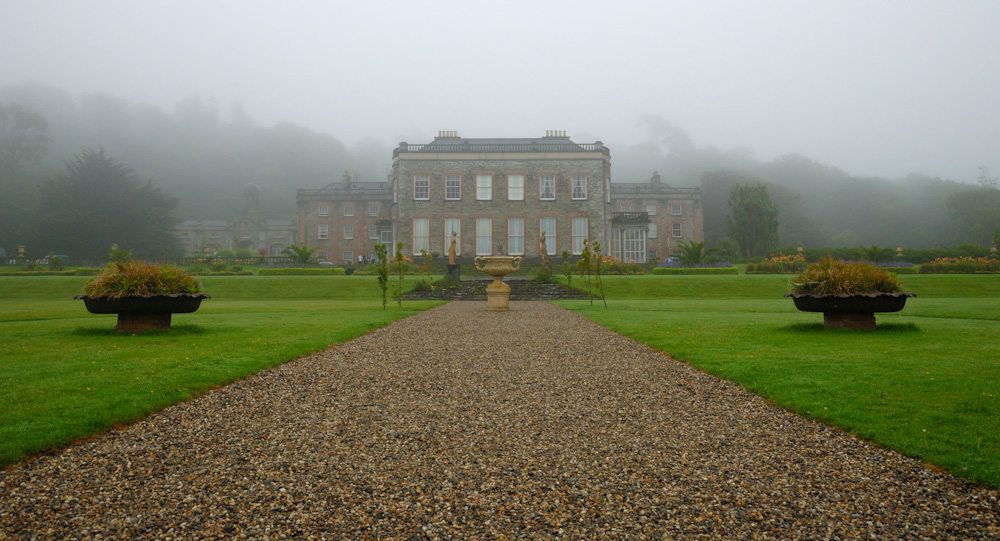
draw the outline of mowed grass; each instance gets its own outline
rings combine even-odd
[[[917,457],[974,482],[1000,487],[1000,302],[1000,276],[901,275],[905,288],[918,294],[899,314],[878,314],[876,332],[824,329],[821,314],[799,312],[784,295],[790,276],[666,276],[604,277],[609,298],[607,311],[599,301],[559,301],[562,306],[712,374],[733,381],[783,407],[839,427],[907,455]]]
[[[91,315],[74,295],[81,292],[87,277],[0,277],[0,377],[0,465],[5,465],[136,419],[214,387],[229,383],[261,370],[324,349],[440,303],[406,301],[400,309],[392,300],[383,312],[376,277],[203,277],[204,290],[211,295],[194,314],[173,314],[171,331],[122,336],[115,332],[116,316]]]

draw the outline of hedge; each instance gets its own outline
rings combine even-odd
[[[258,275],[263,276],[292,276],[321,275],[327,276],[334,275],[345,275],[345,268],[336,267],[334,268],[263,268],[258,271]]]
[[[47,270],[43,271],[37,271],[21,270],[8,272],[4,271],[0,272],[0,276],[95,276],[101,272],[101,269],[89,268],[78,268],[73,270],[51,271]]]
[[[694,268],[671,268],[657,267],[653,269],[652,274],[657,275],[724,275],[739,274],[738,268],[734,266],[732,267],[716,267]]]

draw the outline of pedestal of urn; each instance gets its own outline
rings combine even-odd
[[[509,303],[510,287],[503,282],[503,277],[508,274],[519,269],[522,259],[521,257],[505,256],[483,256],[475,258],[475,265],[478,270],[494,276],[494,281],[486,287],[488,302],[487,311],[509,311]]]

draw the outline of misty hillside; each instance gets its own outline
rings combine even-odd
[[[63,164],[84,148],[101,149],[133,167],[140,178],[151,180],[179,201],[178,219],[230,218],[239,208],[241,187],[250,181],[261,187],[261,209],[267,217],[295,217],[295,190],[318,188],[341,179],[345,169],[361,181],[384,181],[393,148],[371,138],[349,149],[332,135],[318,133],[286,122],[263,128],[238,106],[227,106],[196,97],[181,101],[171,112],[104,94],[77,97],[59,89],[36,83],[0,88],[0,106],[17,104],[40,113],[48,123],[49,147],[41,163],[25,171],[22,186],[3,195],[7,206],[30,209],[35,204],[32,187],[66,170]],[[618,149],[610,140],[614,181],[641,182],[658,170],[665,183],[677,186],[700,186],[704,189],[705,236],[710,243],[725,236],[728,190],[734,184],[764,182],[778,208],[782,246],[801,242],[810,247],[902,244],[912,248],[952,246],[965,240],[958,222],[949,217],[946,201],[951,194],[974,186],[914,174],[904,179],[859,178],[801,156],[788,156],[763,163],[746,151],[696,147],[682,129],[654,116],[642,118],[651,135],[650,143]]]

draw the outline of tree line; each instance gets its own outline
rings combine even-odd
[[[147,217],[153,227],[166,228],[183,219],[228,219],[239,212],[241,187],[252,181],[261,188],[261,213],[272,218],[295,217],[295,190],[339,182],[345,170],[360,180],[384,181],[392,148],[370,139],[349,148],[335,138],[285,122],[262,128],[236,103],[225,108],[212,100],[195,97],[180,101],[172,112],[102,94],[75,97],[60,89],[34,83],[0,88],[0,246],[10,253],[19,244],[27,244],[38,250],[83,251],[92,249],[84,237],[108,244],[100,230],[101,220],[79,208],[61,209],[58,205],[118,208],[109,215],[128,218],[113,234],[144,230],[129,221]],[[712,248],[737,241],[726,226],[740,221],[730,202],[734,186],[761,186],[776,211],[777,235],[763,244],[779,246],[848,247],[873,244],[925,248],[953,246],[967,241],[987,246],[1000,226],[1000,189],[987,168],[981,168],[978,185],[914,174],[903,179],[859,178],[796,154],[762,162],[744,149],[723,150],[695,145],[683,130],[654,115],[641,119],[651,133],[650,142],[614,151],[614,181],[642,182],[656,169],[668,185],[702,187],[705,237]],[[111,194],[65,197],[87,175],[102,168],[120,182]],[[136,237],[147,246],[132,246],[138,253],[165,254],[176,248],[148,231]],[[139,197],[131,209],[120,205]]]

